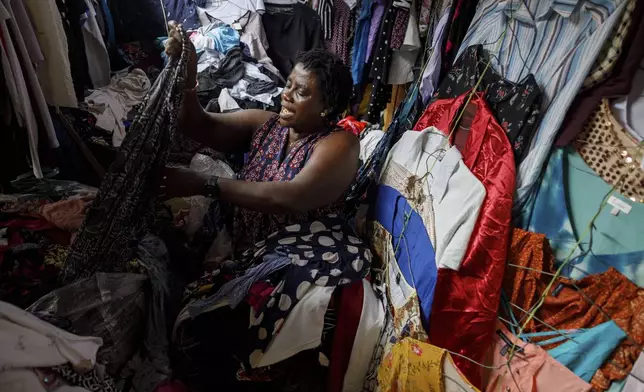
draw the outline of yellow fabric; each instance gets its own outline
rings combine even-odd
[[[378,380],[381,392],[444,392],[443,375],[442,365],[445,354],[444,350],[427,343],[408,338],[404,338],[393,346],[391,352],[386,355],[381,364],[378,371]]]
[[[361,117],[365,116],[368,111],[368,110],[371,94],[373,87],[370,83],[365,87],[365,91],[364,93],[357,112],[356,115],[359,118],[363,118]]]
[[[400,103],[404,100],[406,93],[406,85],[394,85],[392,88],[392,94],[390,102],[387,105],[384,112],[384,120],[383,129],[387,129],[392,121],[396,110]]]

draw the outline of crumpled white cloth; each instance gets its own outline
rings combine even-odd
[[[0,301],[0,380],[14,379],[5,372],[16,370],[56,366],[68,363],[77,371],[84,372],[92,369],[96,362],[96,355],[99,348],[103,343],[101,338],[95,337],[85,337],[72,334],[62,330],[11,304]],[[0,381],[0,390],[6,390]]]
[[[109,85],[92,91],[90,95],[85,98],[85,102],[89,111],[96,116],[97,122],[97,126],[113,133],[113,144],[116,148],[120,146],[125,136],[125,127],[123,122],[132,108],[141,103],[150,89],[151,85],[150,81],[144,71],[135,68],[128,74],[127,69],[120,71],[112,77]]]

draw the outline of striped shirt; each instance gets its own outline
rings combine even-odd
[[[594,63],[603,45],[620,19],[626,5],[627,0],[482,0],[461,47],[460,52],[474,44],[489,44],[484,47],[495,55],[490,57],[491,66],[506,79],[518,82],[532,72],[543,92],[542,120],[532,141],[528,154],[519,167],[517,175],[517,191],[515,207],[523,205],[539,178],[541,169],[547,158],[556,135],[570,106]],[[507,26],[507,31],[503,39],[499,40]]]

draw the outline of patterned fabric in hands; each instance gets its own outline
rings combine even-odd
[[[98,271],[109,272],[121,272],[125,270],[127,262],[133,258],[138,240],[145,234],[157,208],[157,190],[160,174],[166,163],[176,128],[177,116],[186,80],[186,65],[190,50],[188,38],[184,35],[184,44],[180,58],[169,63],[159,76],[145,99],[121,147],[121,152],[105,177],[94,202],[87,212],[86,218],[72,247],[65,267],[64,278],[67,282],[86,277]]]
[[[248,162],[239,174],[237,178],[250,182],[290,181],[303,169],[312,154],[317,143],[335,130],[331,129],[324,132],[306,136],[294,143],[290,151],[287,151],[289,135],[288,128],[282,127],[276,115],[255,132],[251,145],[251,149]],[[342,211],[340,202],[304,214],[268,214],[237,207],[234,212],[233,225],[233,248],[236,254],[240,254],[255,243],[266,239],[268,235],[288,225],[300,222],[312,221],[330,213],[337,213]]]

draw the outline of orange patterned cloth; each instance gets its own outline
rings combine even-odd
[[[592,328],[611,319],[633,339],[626,337],[609,359],[595,374],[591,381],[595,390],[607,390],[612,381],[624,379],[629,372],[640,353],[638,346],[644,344],[644,291],[612,267],[605,272],[588,276],[577,281],[561,277],[556,279],[536,317],[556,329]],[[510,296],[510,301],[524,310],[529,310],[536,304],[552,278],[548,273],[554,273],[554,258],[548,242],[544,235],[525,231],[520,229],[514,229],[507,263],[522,267],[507,266],[503,288]],[[552,330],[542,323],[532,319],[523,332],[536,332]],[[525,317],[525,313],[517,309],[513,309],[516,318],[520,320]],[[553,348],[556,344],[544,348]]]

